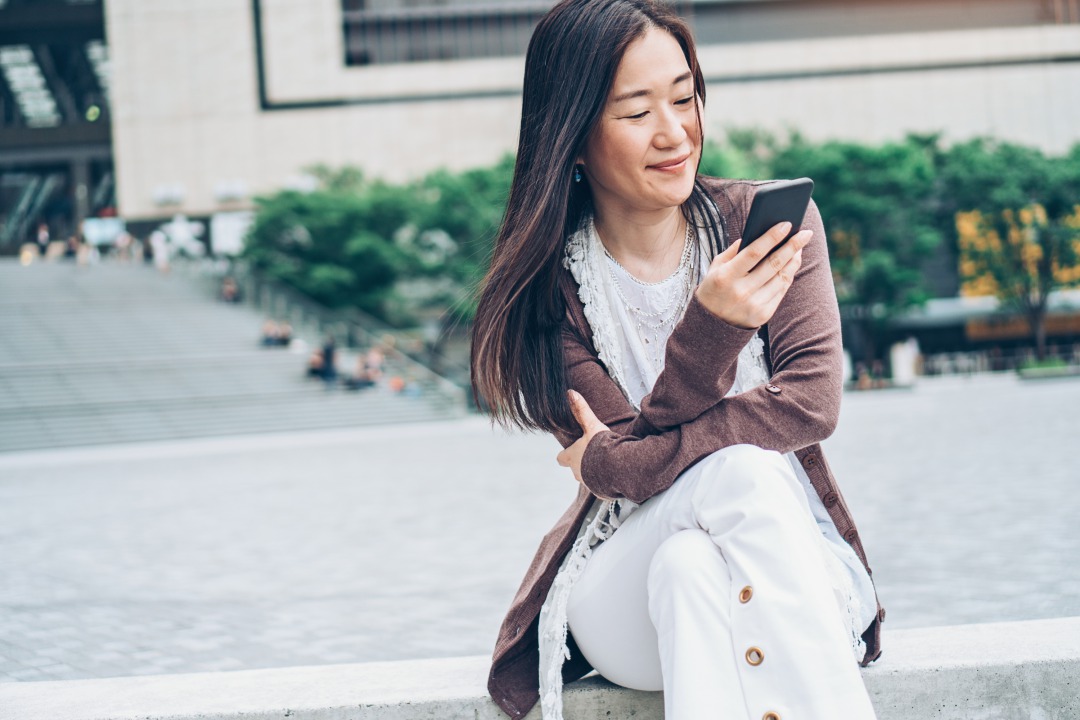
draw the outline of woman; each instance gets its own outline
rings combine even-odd
[[[502,423],[553,432],[565,448],[558,458],[580,481],[577,499],[545,538],[500,630],[488,684],[494,700],[513,718],[521,718],[540,698],[545,718],[562,718],[561,685],[594,669],[617,685],[664,692],[668,718],[870,718],[874,715],[856,664],[878,657],[880,610],[855,526],[818,445],[835,427],[842,387],[839,322],[821,219],[812,205],[801,232],[766,258],[791,228],[778,225],[739,254],[740,234],[756,184],[699,178],[704,84],[689,29],[669,9],[650,0],[563,0],[537,25],[526,58],[519,150],[511,194],[474,323],[472,369],[476,391]]]

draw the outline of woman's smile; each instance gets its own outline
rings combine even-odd
[[[684,171],[687,166],[687,161],[692,155],[692,153],[686,153],[684,155],[647,166],[648,169],[673,174],[678,174]]]

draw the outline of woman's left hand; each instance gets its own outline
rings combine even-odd
[[[571,409],[579,425],[583,431],[583,436],[560,452],[557,457],[558,465],[571,468],[575,478],[582,483],[581,468],[582,459],[589,441],[598,433],[610,429],[597,418],[583,397],[577,391],[571,390],[568,392]]]

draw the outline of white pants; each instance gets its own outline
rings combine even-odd
[[[849,635],[826,574],[819,531],[813,520],[801,485],[782,455],[746,444],[719,450],[682,474],[668,490],[649,499],[628,516],[612,537],[596,548],[571,592],[568,605],[568,624],[582,654],[601,675],[618,685],[643,690],[664,690],[666,720],[836,720],[867,720],[875,716],[853,655]]]

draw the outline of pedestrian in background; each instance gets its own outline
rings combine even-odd
[[[322,378],[327,389],[332,389],[337,379],[336,359],[336,344],[333,336],[329,335],[326,338],[322,347]]]
[[[47,223],[43,222],[38,225],[35,240],[38,248],[39,256],[43,259],[45,259],[47,254],[50,242],[50,231]]]

